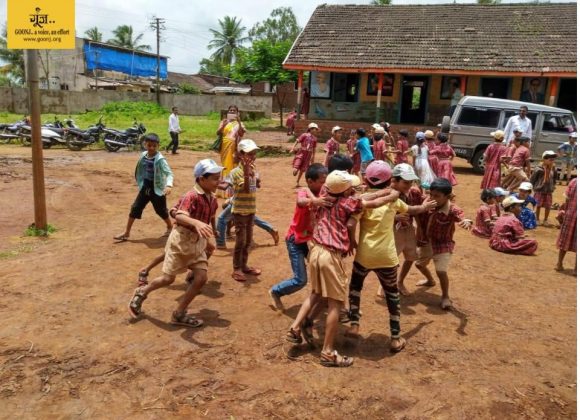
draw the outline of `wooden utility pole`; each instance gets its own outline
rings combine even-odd
[[[38,50],[26,49],[27,81],[29,93],[29,106],[31,122],[31,131],[32,161],[35,226],[39,230],[47,231],[47,215],[45,193],[44,173],[43,162],[43,147],[41,135],[41,119],[38,65],[37,58],[38,54]]]
[[[156,83],[156,100],[159,105],[160,103],[160,45],[160,30],[164,29],[163,25],[166,21],[164,19],[155,17],[151,24],[152,28],[156,31],[157,59]]]

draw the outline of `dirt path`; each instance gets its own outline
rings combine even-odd
[[[288,311],[277,315],[268,305],[267,288],[291,274],[284,243],[275,248],[266,232],[256,231],[257,246],[249,260],[265,271],[259,280],[241,284],[231,281],[231,251],[218,251],[210,266],[208,285],[191,307],[207,324],[196,331],[171,326],[168,322],[173,303],[184,289],[182,277],[170,289],[155,293],[144,303],[145,318],[131,323],[125,307],[136,284],[137,270],[162,250],[164,225],[149,208],[135,226],[130,242],[113,245],[112,236],[123,229],[129,207],[137,191],[132,178],[136,153],[45,151],[49,219],[59,230],[47,241],[19,236],[32,220],[30,149],[10,146],[0,148],[0,394],[1,418],[165,418],[176,415],[191,418],[331,418],[363,415],[369,418],[574,418],[576,414],[576,282],[570,271],[559,275],[555,271],[557,229],[541,228],[531,234],[541,242],[537,257],[519,257],[494,253],[485,242],[462,231],[457,233],[457,250],[450,273],[451,293],[457,309],[448,313],[438,309],[439,289],[421,290],[402,300],[402,327],[409,346],[395,357],[388,352],[388,320],[385,304],[375,301],[376,277],[369,275],[362,299],[362,341],[358,344],[339,336],[338,349],[357,358],[351,369],[326,369],[317,364],[317,351],[290,348],[282,337],[295,314],[308,289],[284,299]],[[258,197],[259,214],[285,234],[294,207],[289,158],[264,158],[258,163],[264,186]],[[457,202],[472,217],[478,205],[479,179],[459,161]],[[168,159],[177,177],[172,202],[192,185],[191,167],[202,154],[184,152]],[[269,133],[253,136],[260,142],[285,140]],[[413,268],[408,283],[412,289],[419,276]],[[554,197],[560,198],[563,190],[560,186]]]

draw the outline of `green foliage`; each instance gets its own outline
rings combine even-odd
[[[501,0],[477,0],[477,3],[480,5],[496,5],[501,3]]]
[[[252,41],[261,40],[267,40],[273,44],[285,41],[294,41],[300,33],[301,29],[293,12],[291,7],[281,7],[275,9],[271,12],[270,17],[263,21],[256,24],[250,29],[249,36]]]
[[[104,105],[98,112],[100,114],[122,114],[130,117],[162,115],[169,115],[169,110],[166,109],[154,102],[111,102]]]
[[[186,83],[183,83],[179,85],[177,93],[180,94],[193,94],[197,95],[201,93],[200,89],[190,84]]]
[[[41,229],[37,228],[34,224],[32,224],[25,230],[24,235],[27,236],[34,236],[32,237],[47,236],[53,233],[57,230],[53,225],[49,224],[47,224],[47,226],[46,230]]]
[[[85,36],[89,39],[98,42],[102,42],[103,38],[103,33],[99,31],[98,27],[94,26],[85,31]]]
[[[4,61],[6,64],[0,67],[0,73],[17,85],[22,85],[25,81],[24,58],[24,51],[16,49],[7,49],[7,30],[4,26],[0,40],[0,60]]]
[[[139,44],[139,43],[143,37],[142,33],[133,38],[133,30],[132,26],[128,25],[119,25],[113,32],[114,38],[106,42],[109,44],[130,49],[139,50],[150,51],[151,47],[146,44]]]
[[[208,58],[204,58],[199,62],[200,66],[199,73],[202,74],[206,74],[213,75],[217,76],[230,77],[230,66],[226,64],[219,60]]]
[[[244,35],[246,28],[242,26],[242,22],[235,17],[225,16],[223,20],[218,20],[219,29],[209,29],[213,36],[213,38],[208,45],[208,49],[214,50],[210,58],[229,66],[235,61],[238,52],[242,46],[248,39]]]
[[[392,0],[371,0],[370,4],[373,5],[390,5],[392,2]]]

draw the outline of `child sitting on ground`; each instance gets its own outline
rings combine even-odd
[[[481,193],[480,198],[482,203],[476,214],[475,225],[472,230],[472,233],[477,236],[483,238],[490,238],[494,223],[493,212],[495,208],[496,200],[495,192],[490,189],[484,189]]]
[[[142,304],[150,293],[160,288],[169,286],[175,281],[176,275],[191,269],[194,279],[180,299],[176,310],[172,313],[171,324],[189,327],[200,327],[204,322],[187,313],[187,309],[192,300],[200,293],[202,286],[206,283],[208,266],[206,250],[208,239],[215,237],[211,224],[218,206],[217,200],[214,195],[220,180],[220,175],[223,168],[217,165],[214,161],[208,159],[198,162],[193,170],[196,181],[194,188],[186,194],[176,213],[176,219],[177,225],[171,232],[165,248],[165,257],[162,270],[163,275],[153,280],[150,284],[137,288],[129,304],[129,310],[132,317],[137,318],[141,313]]]
[[[325,157],[324,166],[328,167],[328,163],[333,156],[340,153],[340,141],[342,137],[342,128],[338,126],[334,126],[332,130],[332,136],[325,144],[324,150],[326,153]]]
[[[557,175],[556,168],[554,163],[557,156],[555,152],[549,150],[542,153],[542,163],[535,168],[530,178],[530,182],[533,186],[534,194],[534,198],[537,202],[536,211],[536,218],[539,222],[541,209],[545,208],[545,215],[543,221],[543,226],[550,226],[548,219],[552,204],[552,195],[555,189]]]
[[[417,242],[419,246],[418,252],[419,256],[415,266],[427,277],[416,285],[429,287],[437,285],[427,266],[429,262],[433,260],[437,276],[439,278],[442,291],[441,308],[448,309],[452,307],[452,302],[449,296],[449,284],[448,269],[455,246],[453,238],[455,230],[455,222],[463,228],[469,230],[472,224],[471,220],[465,219],[463,211],[449,200],[452,194],[452,186],[450,180],[443,178],[436,178],[430,186],[430,198],[436,201],[437,207],[429,212],[418,216],[419,225]]]
[[[292,150],[295,154],[293,161],[293,176],[297,175],[296,187],[299,187],[300,180],[303,174],[314,161],[315,157],[317,142],[317,137],[315,136],[319,131],[319,126],[315,123],[310,123],[307,128],[307,132],[302,134],[293,145]]]
[[[521,213],[517,216],[526,230],[533,229],[537,228],[537,223],[536,216],[533,210],[536,207],[537,203],[534,197],[531,196],[531,194],[533,187],[530,182],[522,182],[517,193],[513,193],[512,196],[514,196],[518,199],[524,201],[521,205]],[[532,210],[527,206],[530,204],[532,205]]]
[[[520,206],[524,200],[520,200],[513,196],[510,196],[503,200],[502,206],[505,212],[495,223],[489,243],[490,248],[500,252],[522,255],[531,255],[536,251],[538,244],[535,239],[527,239],[521,222],[517,218],[521,210]]]

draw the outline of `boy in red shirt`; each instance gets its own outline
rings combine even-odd
[[[332,136],[325,144],[324,149],[326,153],[325,157],[324,166],[328,167],[329,162],[332,157],[340,152],[340,141],[342,137],[342,128],[338,126],[334,126],[332,130]]]
[[[318,162],[308,168],[305,175],[308,189],[302,189],[297,192],[296,206],[293,218],[286,236],[286,243],[293,274],[292,278],[281,282],[273,286],[269,291],[273,306],[278,310],[284,310],[280,297],[294,293],[303,288],[307,283],[306,262],[309,251],[307,244],[312,238],[312,231],[314,226],[312,214],[316,207],[323,206],[332,206],[332,200],[327,197],[319,197],[322,188],[326,180],[327,174],[327,168]]]

